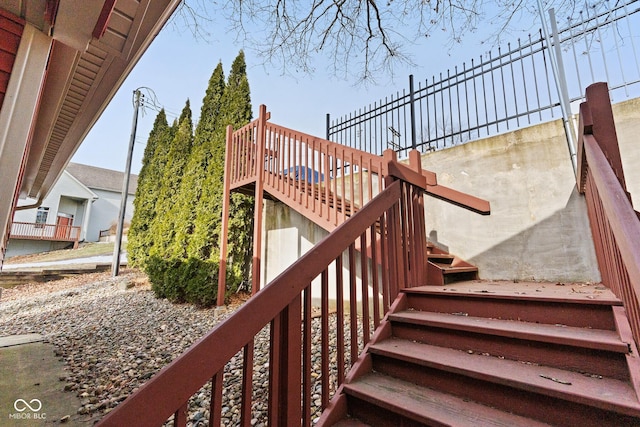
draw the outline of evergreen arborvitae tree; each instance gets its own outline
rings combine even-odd
[[[149,251],[149,256],[156,256],[163,259],[169,259],[174,258],[168,249],[173,240],[175,233],[175,219],[178,209],[175,202],[191,150],[193,142],[193,131],[192,116],[189,99],[187,100],[178,122],[174,126],[174,135],[169,148],[162,178],[162,184],[159,191],[156,206],[156,218],[150,230],[153,237],[153,244]]]
[[[250,91],[246,73],[246,66],[243,52],[240,53],[233,63],[221,101],[219,125],[212,142],[212,159],[208,166],[201,201],[198,205],[194,232],[188,247],[189,255],[205,260],[217,261],[219,257],[219,248],[222,212],[226,126],[231,124],[235,130],[251,121]],[[236,286],[248,276],[243,268],[247,255],[251,257],[252,218],[252,202],[244,196],[233,196],[234,200],[241,197],[238,209],[233,204],[230,211],[229,258],[235,262],[229,264],[227,280],[230,287]]]
[[[228,252],[228,273],[229,285],[233,287],[249,277],[251,269],[253,236],[254,198],[240,194],[234,193],[231,197],[231,201],[229,213]],[[223,102],[223,123],[237,129],[249,123],[252,118],[250,91],[246,70],[245,54],[241,50],[232,65]]]
[[[211,76],[201,108],[200,118],[196,130],[192,149],[178,195],[175,200],[177,211],[175,218],[175,236],[171,245],[170,251],[177,258],[186,258],[194,253],[187,253],[187,248],[194,232],[197,208],[202,201],[202,196],[205,189],[204,182],[207,176],[208,166],[213,158],[213,141],[220,128],[220,115],[221,101],[225,87],[224,73],[222,63],[218,63]]]
[[[138,177],[138,182],[134,202],[134,213],[128,235],[127,249],[129,262],[135,266],[144,266],[149,253],[149,249],[153,242],[151,236],[148,232],[156,217],[155,205],[162,182],[163,171],[167,160],[168,148],[172,137],[164,109],[158,113],[145,148],[142,167]]]
[[[243,51],[239,53],[233,65],[226,85],[221,63],[213,71],[203,102],[200,119],[194,137],[192,133],[191,112],[188,101],[178,121],[172,127],[164,126],[164,139],[168,138],[170,147],[162,151],[163,171],[154,174],[157,184],[152,200],[156,200],[152,221],[146,224],[146,242],[143,265],[150,278],[154,290],[159,297],[166,297],[174,301],[187,301],[206,306],[214,303],[216,297],[223,194],[226,126],[230,124],[235,130],[251,121],[250,93]],[[232,289],[248,276],[252,251],[253,198],[234,194],[231,205],[229,237],[229,263],[227,282]]]

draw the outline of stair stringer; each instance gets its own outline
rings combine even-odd
[[[344,384],[348,384],[365,375],[372,372],[372,364],[371,355],[369,351],[370,346],[391,337],[391,322],[388,320],[390,315],[407,309],[407,297],[405,293],[400,293],[382,320],[371,339],[364,348],[361,354],[348,373],[343,384],[339,386],[329,404],[323,411],[316,425],[320,427],[331,426],[343,419],[347,416],[347,409],[346,395],[344,392]]]
[[[321,200],[317,199],[319,213],[301,203],[305,193],[294,185],[288,184],[291,191],[284,191],[267,179],[264,184],[263,190],[273,198],[283,203],[328,232],[332,232],[336,228],[349,216],[343,214],[342,209],[336,208],[337,203],[332,206]],[[444,267],[431,261],[428,254],[426,262],[428,270],[427,275],[428,279],[426,284],[436,286],[443,286],[450,282],[445,279],[445,275],[451,273],[468,275],[463,279],[477,279],[477,267],[455,256],[449,266]],[[381,264],[380,233],[376,231],[376,263]],[[428,253],[449,255],[449,253],[430,243],[427,248]],[[366,250],[367,258],[372,259],[372,242],[368,240]],[[362,251],[361,242],[357,242],[355,250]],[[344,207],[350,200],[342,199],[340,206]],[[286,194],[294,194],[293,197]],[[328,210],[329,215],[325,215]]]
[[[639,401],[640,399],[640,356],[632,334],[631,328],[624,307],[620,306],[612,307],[616,329],[621,338],[629,347],[629,352],[626,356],[627,364],[629,372],[630,381],[634,389]]]
[[[283,203],[300,214],[325,230],[331,232],[341,224],[344,216],[341,209],[338,209],[320,200],[316,199],[320,212],[325,213],[323,215],[306,206],[301,203],[304,193],[295,186],[290,184],[285,184],[290,186],[292,191],[295,196],[289,196],[283,193],[283,190],[272,184],[266,179],[262,189],[275,199]],[[325,215],[328,211],[330,215]]]

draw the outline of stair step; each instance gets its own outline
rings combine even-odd
[[[464,313],[448,314],[408,310],[388,315],[392,324],[392,334],[397,338],[481,354],[487,353],[494,356],[512,360],[529,362],[576,372],[599,375],[625,381],[630,381],[630,372],[627,362],[628,346],[620,337],[617,331],[575,327],[513,320],[503,320],[469,316]]]
[[[437,263],[435,265],[441,269],[443,274],[463,273],[468,272],[476,272],[478,271],[477,267],[473,266],[457,266],[445,265]]]
[[[444,263],[449,264],[455,259],[455,256],[450,254],[430,253],[427,254],[427,259],[431,261],[438,262],[437,260],[439,260]]]
[[[407,297],[408,307],[425,312],[458,313],[465,313],[470,316],[510,320],[518,320],[535,323],[560,324],[570,326],[609,330],[616,329],[611,307],[621,305],[621,301],[614,297],[610,291],[598,293],[589,292],[581,293],[567,293],[565,288],[552,285],[542,285],[537,283],[523,284],[515,284],[511,287],[473,280],[465,282],[459,282],[445,287],[423,286],[403,290]]]
[[[452,329],[469,332],[495,335],[526,340],[533,340],[542,342],[588,348],[626,354],[629,350],[628,344],[621,341],[617,333],[613,331],[596,329],[534,323],[521,321],[493,319],[463,315],[427,312],[411,310],[390,314],[389,318],[393,321],[438,328]]]
[[[400,416],[426,425],[477,426],[547,426],[545,424],[476,403],[414,384],[377,373],[371,373],[343,386],[347,395],[375,405]],[[361,417],[366,417],[366,413],[362,413]]]
[[[469,280],[476,279],[478,271],[477,267],[457,260],[450,260],[450,263],[442,262],[438,262],[430,259],[427,263],[427,286],[442,286],[463,280]]]
[[[608,411],[613,411],[635,417],[640,417],[640,404],[632,387],[628,384],[621,381],[607,378],[593,378],[582,374],[544,366],[534,365],[487,356],[472,354],[458,350],[391,338],[370,346],[370,353],[417,365],[464,376],[509,387],[576,403],[588,405]]]
[[[479,299],[495,299],[558,302],[562,303],[567,302],[593,305],[608,305],[621,306],[623,302],[608,290],[594,292],[597,286],[593,285],[585,287],[586,291],[572,292],[567,292],[563,285],[548,283],[525,282],[517,283],[488,282],[480,280],[474,280],[458,283],[442,288],[437,288],[426,286],[407,288],[402,291],[409,295],[438,296],[452,296]],[[563,291],[556,293],[554,288]]]

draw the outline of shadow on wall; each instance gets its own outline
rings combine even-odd
[[[574,188],[564,208],[483,252],[467,260],[479,267],[479,277],[497,280],[526,280],[592,282],[600,281],[600,275],[595,256],[595,252],[588,218],[585,213],[586,209],[584,197]],[[582,236],[580,242],[576,241],[576,236]]]

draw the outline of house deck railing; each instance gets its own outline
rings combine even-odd
[[[74,246],[77,246],[81,232],[81,227],[77,226],[36,223],[17,222],[13,222],[11,227],[10,238],[14,239],[37,240],[74,242]]]
[[[588,86],[586,93],[586,102],[581,105],[580,120],[578,187],[580,192],[585,194],[593,239],[603,284],[612,290],[623,302],[636,344],[640,344],[640,214],[633,209],[630,196],[627,192],[607,86],[604,82]]]

